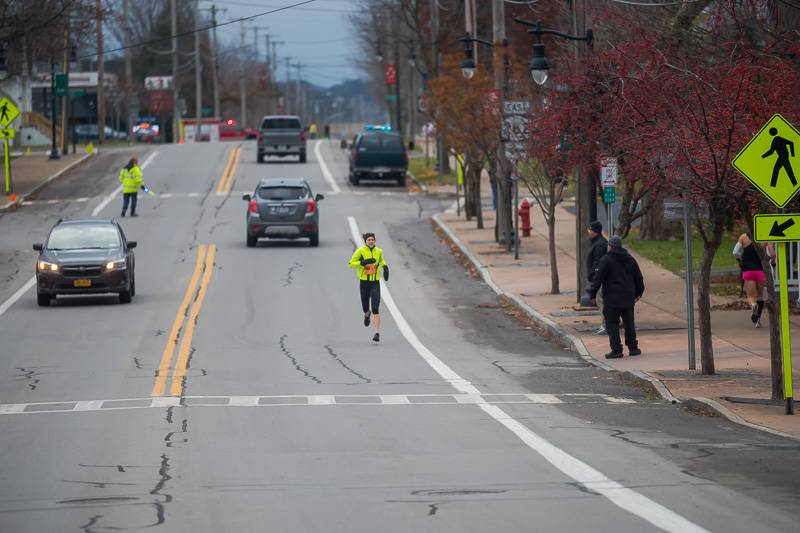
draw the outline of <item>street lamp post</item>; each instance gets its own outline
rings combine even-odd
[[[578,168],[576,178],[576,258],[577,292],[576,297],[579,302],[585,288],[588,274],[585,270],[584,260],[588,247],[588,237],[586,232],[589,222],[597,218],[597,204],[594,179],[589,175],[588,183],[583,183],[584,179]],[[590,28],[585,30],[585,35],[571,35],[552,29],[542,27],[539,22],[533,22],[518,18],[514,18],[515,22],[529,27],[528,33],[536,36],[536,41],[533,47],[533,55],[529,67],[531,76],[536,84],[541,85],[547,82],[549,75],[549,63],[546,56],[545,47],[541,38],[543,34],[552,35],[568,40],[585,42],[590,49],[593,43],[593,32]]]
[[[55,79],[55,60],[51,55],[51,129],[52,145],[49,157],[52,160],[61,158],[56,145],[56,102]]]
[[[495,226],[495,238],[506,246],[506,250],[510,252],[512,248],[511,235],[516,217],[517,200],[512,198],[511,189],[513,185],[518,197],[518,184],[515,175],[507,171],[509,167],[504,148],[501,142],[497,154],[497,161],[496,198],[497,222]],[[471,43],[479,43],[494,49],[496,44],[473,36],[467,31],[464,36],[458,40],[465,45],[464,51],[465,59],[461,64],[461,69],[463,77],[468,80],[473,78],[477,68]],[[509,98],[510,94],[508,83],[510,62],[506,51],[503,55],[503,71],[495,70],[495,79],[496,85],[501,85],[502,96],[503,100]],[[515,257],[518,258],[519,237],[518,232],[514,232],[514,241]],[[505,50],[510,42],[504,36],[498,43]],[[503,112],[503,105],[502,100],[499,105],[501,115]],[[512,210],[512,201],[515,205]],[[504,181],[500,181],[501,175]]]

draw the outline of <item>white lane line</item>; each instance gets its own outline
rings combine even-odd
[[[29,290],[36,284],[36,279],[35,275],[26,282],[26,283],[7,299],[0,307],[0,317],[17,301]]]
[[[122,186],[120,185],[111,193],[104,198],[99,205],[95,207],[91,214],[92,217],[96,217],[114,198],[120,194],[122,190]],[[140,169],[144,170],[160,152],[157,149],[156,151],[152,152],[140,166]]]
[[[708,531],[658,503],[614,481],[577,458],[558,448],[512,417],[495,405],[478,402],[477,406],[517,436],[524,443],[539,454],[552,465],[566,475],[587,488],[603,495],[620,508],[666,531],[678,533],[692,532],[696,533]],[[424,360],[445,380],[462,393],[479,395],[480,391],[466,380],[462,378],[423,345],[400,312],[385,284],[381,281],[381,294],[401,333]],[[354,242],[361,242],[361,235],[355,217],[349,216],[348,221]]]
[[[314,149],[314,153],[317,160],[319,164],[325,180],[327,181],[331,188],[330,194],[338,194],[342,191],[339,186],[334,179],[327,165],[321,155],[320,149],[322,141],[318,140],[315,144]]]

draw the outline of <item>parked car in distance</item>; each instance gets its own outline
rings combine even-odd
[[[74,126],[74,135],[79,140],[95,140],[99,139],[98,124],[78,124]],[[128,138],[128,134],[126,132],[113,130],[110,126],[104,126],[104,138],[109,139],[124,140]]]
[[[57,295],[118,293],[120,303],[130,303],[135,293],[135,259],[133,251],[138,242],[127,240],[120,225],[114,220],[89,219],[84,220],[60,221],[51,229],[45,243],[35,243],[32,248],[40,253],[36,262],[37,303],[41,306],[48,306]]]
[[[289,239],[308,238],[311,247],[316,247],[319,243],[319,202],[325,198],[322,194],[313,195],[307,180],[295,178],[293,179],[262,179],[258,184],[253,195],[245,194],[242,198],[249,203],[246,215],[246,242],[248,247],[255,247],[259,238],[274,238]]]
[[[263,117],[258,137],[257,160],[261,164],[265,156],[276,156],[283,157],[293,155],[299,156],[299,163],[306,163],[306,132],[299,117],[291,115],[272,115]]]
[[[253,140],[258,137],[258,131],[241,126],[231,119],[230,119],[220,124],[219,131],[219,136],[220,140],[235,140],[240,139]]]
[[[349,180],[354,185],[358,185],[362,179],[396,180],[400,186],[405,186],[408,167],[408,157],[401,138],[399,134],[385,131],[368,131],[358,135],[354,141],[351,151],[349,166]]]

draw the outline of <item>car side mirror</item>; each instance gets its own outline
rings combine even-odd
[[[41,243],[37,243],[33,244],[33,250],[38,251],[42,251],[43,249],[43,244]]]
[[[242,197],[243,200],[248,202],[251,201],[252,198],[250,194],[244,194]]]
[[[128,241],[127,243],[127,247],[128,249],[132,249],[137,247],[137,241]]]
[[[324,195],[318,193],[318,194],[315,195],[315,201],[319,202],[325,198]]]

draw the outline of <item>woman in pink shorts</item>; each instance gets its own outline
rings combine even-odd
[[[763,292],[766,278],[762,263],[757,251],[756,246],[748,234],[744,233],[739,238],[734,248],[733,254],[739,261],[747,298],[751,308],[751,321],[757,328],[761,326],[760,320],[764,305]],[[770,258],[774,257],[771,245],[767,244],[767,254]]]

